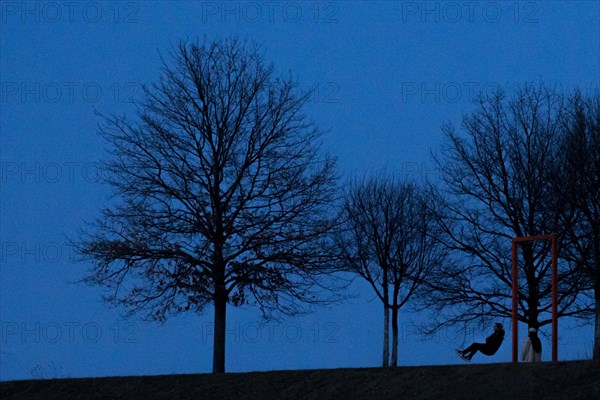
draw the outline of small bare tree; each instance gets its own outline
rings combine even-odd
[[[257,304],[267,316],[274,312],[294,314],[303,310],[301,303],[325,300],[317,288],[325,282],[320,278],[330,272],[330,234],[333,222],[328,211],[336,194],[334,160],[319,152],[320,131],[301,113],[309,94],[302,94],[291,80],[274,78],[272,67],[265,64],[259,46],[250,47],[234,39],[214,42],[182,42],[171,51],[171,63],[164,62],[160,82],[144,89],[145,100],[138,108],[138,121],[132,122],[124,117],[103,117],[102,132],[112,147],[112,156],[105,164],[106,180],[115,189],[119,202],[103,210],[103,216],[93,224],[93,230],[77,246],[84,257],[95,262],[87,281],[110,288],[108,301],[125,306],[130,313],[143,313],[152,320],[163,321],[170,315],[188,311],[202,313],[209,304],[214,305],[214,341],[213,372],[225,372],[226,305]]]
[[[337,238],[342,261],[346,269],[357,274],[368,282],[382,303],[384,314],[383,366],[396,366],[398,358],[398,314],[400,309],[408,303],[426,278],[429,271],[440,264],[445,254],[435,239],[435,225],[417,185],[381,175],[352,185],[345,195],[342,222]],[[391,312],[392,342],[391,364],[390,362],[389,343],[390,310]]]

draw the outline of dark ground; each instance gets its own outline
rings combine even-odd
[[[600,363],[589,361],[533,364],[483,364],[388,368],[283,371],[246,373],[156,376],[14,381],[0,383],[0,399],[123,399],[132,400],[177,399],[274,399],[375,399],[487,399],[562,399],[600,399]]]

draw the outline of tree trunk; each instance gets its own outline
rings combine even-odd
[[[383,354],[382,367],[389,367],[389,307],[384,303],[384,315],[383,338]]]
[[[592,356],[592,360],[600,360],[600,238],[600,232],[596,231],[594,234],[594,252],[595,258],[593,266],[595,267],[591,273],[595,283],[594,289],[595,297],[595,323],[594,342]]]
[[[214,332],[213,355],[213,373],[225,373],[225,355],[226,333],[226,319],[227,297],[226,291],[224,285],[217,285],[215,289],[214,304],[215,309],[214,318]]]
[[[595,360],[600,360],[600,279],[597,279],[595,290],[595,323],[594,344],[592,358]]]
[[[538,320],[539,316],[539,296],[538,279],[535,274],[536,271],[534,263],[534,259],[533,246],[531,242],[528,242],[523,245],[523,268],[525,272],[527,284],[527,288],[523,288],[522,290],[526,290],[527,296],[527,301],[526,301],[528,309],[523,311],[526,320],[529,328],[538,328],[539,324]]]
[[[392,349],[391,366],[396,367],[397,366],[398,354],[398,308],[394,307],[392,310]]]

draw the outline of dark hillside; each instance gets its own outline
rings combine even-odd
[[[180,399],[263,399],[267,400],[296,399],[375,399],[487,399],[585,399],[600,400],[600,363],[589,361],[571,362],[534,364],[517,364],[451,365],[443,366],[355,369],[283,371],[226,374],[222,375],[178,375],[47,380],[1,382],[1,399],[125,399],[129,400]]]

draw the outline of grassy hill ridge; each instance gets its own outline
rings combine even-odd
[[[414,399],[545,399],[600,399],[600,363],[592,361],[574,361],[570,362],[533,364],[484,364],[383,368],[280,371],[244,373],[177,375],[14,381],[0,383],[0,398],[5,399],[125,399],[129,400],[180,399],[265,399],[303,399]]]

